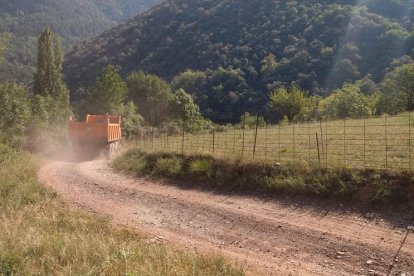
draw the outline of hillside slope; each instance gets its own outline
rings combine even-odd
[[[134,70],[141,69],[157,74],[169,80],[188,68],[198,70],[215,69],[219,67],[240,69],[249,86],[249,90],[264,91],[283,84],[297,84],[315,94],[321,94],[347,81],[360,79],[370,73],[375,81],[381,80],[389,67],[394,66],[404,54],[411,54],[412,43],[411,22],[412,8],[409,0],[396,0],[392,1],[378,0],[355,1],[351,0],[295,1],[255,0],[248,1],[226,0],[172,0],[161,4],[152,10],[108,31],[69,54],[64,69],[68,83],[73,89],[90,84],[104,65],[109,63],[119,65],[124,75]]]
[[[65,50],[71,50],[72,46],[90,37],[98,34],[124,20],[144,10],[160,1],[157,0],[79,0],[33,0],[29,1],[25,0],[0,0],[0,33],[8,33],[10,41],[6,62],[0,67],[0,80],[16,80],[25,82],[29,82],[32,76],[33,69],[36,59],[36,41],[43,28],[50,27],[62,37]]]

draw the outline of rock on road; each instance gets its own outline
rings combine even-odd
[[[383,219],[373,218],[349,212],[344,212],[291,204],[275,199],[268,200],[252,197],[229,195],[192,189],[185,189],[143,179],[139,179],[115,173],[105,160],[78,163],[64,162],[50,162],[39,170],[39,178],[43,183],[59,193],[71,203],[104,216],[108,216],[114,223],[136,228],[140,232],[146,233],[149,238],[198,252],[213,253],[223,255],[244,268],[251,274],[276,275],[386,275],[407,231],[404,224],[396,225]],[[414,233],[410,233],[392,270],[391,275],[414,275]]]

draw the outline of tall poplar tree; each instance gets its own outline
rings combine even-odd
[[[37,69],[34,78],[34,93],[37,97],[41,97],[45,98],[49,111],[49,121],[55,123],[62,123],[66,121],[69,114],[69,92],[62,79],[62,73],[63,55],[59,38],[54,36],[50,29],[48,28],[42,32],[38,42],[38,48]]]

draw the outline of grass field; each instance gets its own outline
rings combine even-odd
[[[121,228],[113,228],[108,221],[70,208],[54,193],[47,190],[37,181],[35,159],[25,154],[16,152],[6,146],[0,145],[0,275],[242,275],[243,271],[231,267],[221,257],[203,256],[170,248],[166,246],[152,243],[146,238]]]
[[[181,153],[189,155],[198,154],[207,154],[218,158],[269,161],[283,164],[290,163],[305,163],[313,166],[330,167],[341,166],[353,168],[390,169],[412,170],[414,143],[413,137],[414,121],[412,114],[407,113],[391,117],[387,116],[375,118],[307,123],[274,125],[255,129],[243,129],[231,127],[224,127],[219,130],[193,134],[189,133],[174,135],[168,135],[164,132],[159,130],[147,130],[137,141],[137,147],[148,152],[155,152],[159,151]]]

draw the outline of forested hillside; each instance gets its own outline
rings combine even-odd
[[[36,48],[37,39],[43,29],[47,27],[51,28],[62,37],[63,46],[66,51],[71,50],[72,46],[90,37],[98,34],[124,20],[146,9],[159,1],[157,0],[73,0],[69,1],[65,0],[0,0],[0,34],[4,33],[8,33],[9,43],[8,51],[5,63],[3,63],[0,69],[0,80],[15,80],[27,83],[31,80],[35,64]]]
[[[194,95],[204,114],[218,121],[226,121],[226,118],[214,118],[220,112],[231,113],[233,122],[244,109],[254,113],[264,109],[269,92],[283,85],[297,85],[314,95],[326,95],[346,82],[363,79],[367,82],[380,82],[388,72],[398,65],[411,61],[413,41],[411,0],[372,0],[358,1],[352,0],[294,1],[254,0],[247,1],[227,0],[174,0],[162,3],[152,10],[108,31],[69,54],[64,69],[67,81],[72,90],[89,85],[106,64],[119,65],[123,76],[138,69],[156,74],[170,81],[176,76],[188,69],[203,71],[187,73],[207,81],[209,89],[201,91],[187,91]],[[238,112],[234,113],[234,108],[239,108]]]

